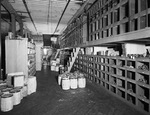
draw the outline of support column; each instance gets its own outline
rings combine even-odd
[[[4,79],[2,78],[1,67],[2,66],[1,59],[2,55],[1,57],[1,0],[0,1],[0,80]]]
[[[16,29],[16,25],[15,14],[12,13],[11,16],[11,31],[13,34],[14,39],[15,37]]]
[[[20,22],[20,36],[24,37],[23,36],[23,24],[24,23]]]

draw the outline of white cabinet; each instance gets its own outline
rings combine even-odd
[[[28,38],[16,39],[11,39],[11,40],[6,37],[5,44],[5,56],[6,70],[6,74],[16,72],[23,72],[25,76],[25,78],[28,78],[29,75],[34,75],[36,71],[35,68],[36,67],[35,62],[35,49],[34,44],[28,42]]]

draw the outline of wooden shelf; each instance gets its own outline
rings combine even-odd
[[[150,112],[150,107],[149,109],[150,103],[150,96],[149,98],[150,92],[150,69],[149,71],[150,64],[149,59],[142,58],[130,59],[125,57],[121,57],[117,56],[117,57],[106,56],[102,55],[103,56],[97,55],[92,55],[78,54],[78,58],[76,60],[74,64],[74,69],[79,70],[85,73],[89,79],[100,85],[105,88],[110,92],[118,97],[122,99],[130,105],[130,104],[134,106],[135,108],[140,109],[144,113],[149,114]],[[149,70],[142,72],[138,72],[140,71],[138,66],[143,65],[143,64],[147,66]],[[83,68],[79,68],[78,65],[82,66],[82,64],[84,64]],[[129,66],[133,66],[133,68],[129,68]],[[84,62],[80,65],[79,62]]]

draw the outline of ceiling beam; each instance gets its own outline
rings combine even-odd
[[[12,6],[8,1],[9,0],[2,0],[2,2],[1,3],[3,7],[9,11],[9,13],[14,14],[16,19],[19,23],[22,23],[22,21],[20,17]]]
[[[32,23],[33,23],[34,27],[37,33],[37,29],[31,15],[26,2],[27,1],[23,0],[24,5],[27,11]]]
[[[55,29],[54,33],[53,34],[55,33],[57,29],[62,18],[70,2],[70,0],[68,0],[68,1],[65,7],[59,20]]]

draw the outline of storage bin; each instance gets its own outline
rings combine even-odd
[[[13,94],[13,105],[17,105],[20,104],[21,100],[21,94],[19,89],[13,89],[9,92],[12,94]]]
[[[13,94],[3,94],[1,97],[1,111],[5,112],[9,111],[13,109]]]
[[[70,88],[70,82],[69,78],[62,78],[62,89],[65,90],[69,90]]]
[[[86,79],[83,77],[79,78],[78,79],[78,87],[81,88],[85,88],[86,86]]]
[[[78,85],[77,84],[77,78],[71,78],[70,81],[70,88],[72,89],[76,89]]]
[[[35,76],[29,76],[27,84],[27,87],[28,95],[32,94],[32,93],[36,92],[37,85],[36,78]]]

